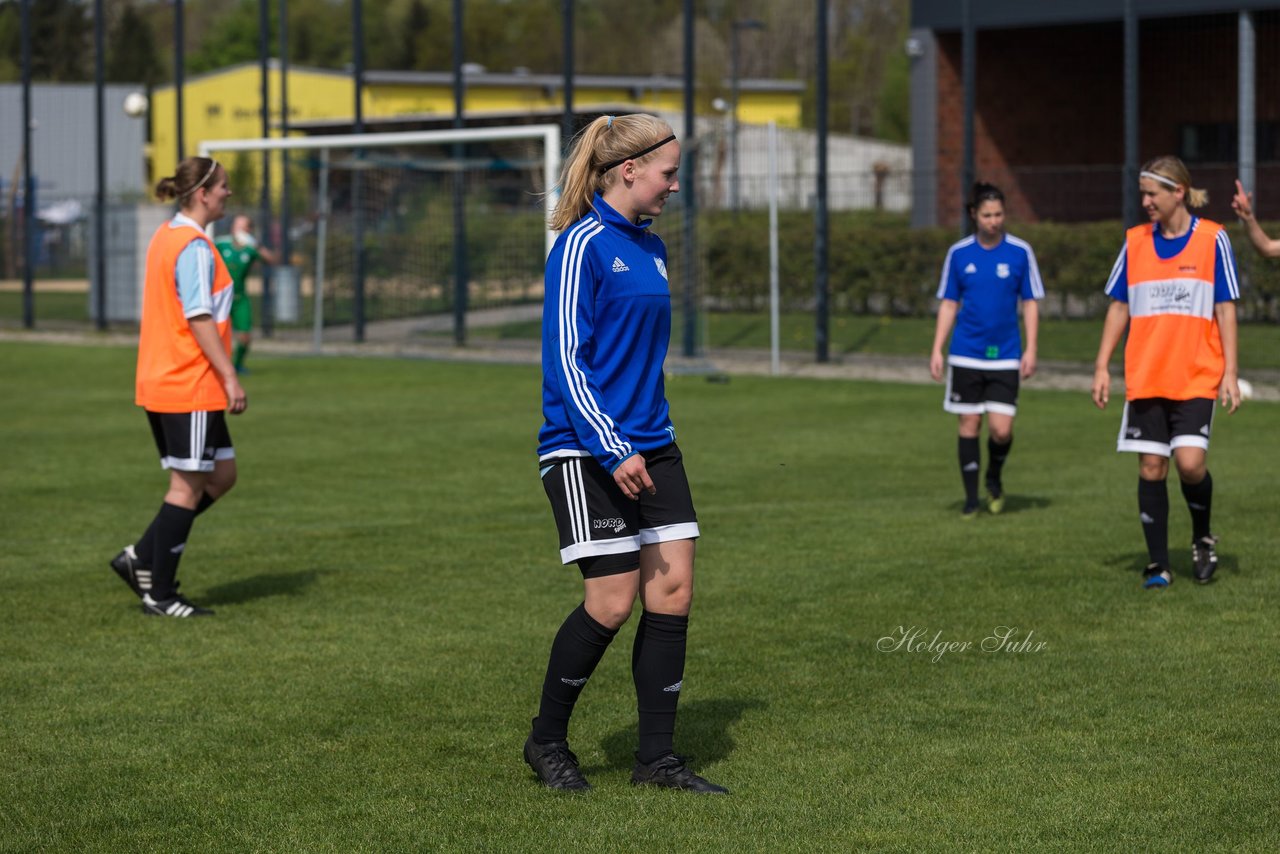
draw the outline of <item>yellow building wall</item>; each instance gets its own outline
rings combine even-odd
[[[188,157],[197,154],[201,142],[222,139],[261,138],[262,126],[260,111],[260,72],[256,65],[244,65],[186,81],[183,92],[185,153]],[[289,70],[289,112],[291,121],[322,120],[352,115],[353,83],[348,76],[340,73],[328,74],[304,70]],[[152,182],[174,173],[176,166],[176,96],[173,87],[153,90],[151,109],[151,146]],[[271,125],[280,122],[280,73],[273,68],[268,70],[268,88]]]
[[[185,154],[196,155],[203,140],[261,138],[262,124],[259,111],[260,73],[257,64],[245,64],[193,78],[184,84]],[[352,119],[353,83],[348,74],[297,68],[288,71],[290,122]],[[367,119],[414,115],[453,116],[453,91],[450,85],[368,84],[363,92],[363,114]],[[472,86],[466,90],[464,110],[475,113],[504,113],[556,109],[562,106],[559,89],[530,86]],[[170,85],[153,91],[150,116],[152,140],[149,151],[152,185],[162,176],[173,175],[176,165],[175,91]],[[683,112],[683,91],[642,89],[638,94],[629,87],[574,89],[574,106],[629,104],[654,111]],[[801,93],[739,92],[739,115],[742,122],[763,124],[773,120],[783,127],[799,127],[801,112]],[[277,67],[268,68],[269,115],[273,126],[280,122],[280,75]],[[272,166],[273,183],[279,180],[280,170]]]

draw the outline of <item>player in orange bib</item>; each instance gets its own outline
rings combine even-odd
[[[224,413],[242,414],[248,403],[230,358],[230,314],[233,290],[231,277],[205,229],[223,215],[230,191],[224,169],[210,158],[194,157],[181,161],[174,176],[160,180],[155,190],[160,200],[177,199],[181,210],[155,232],[147,253],[136,379],[136,403],[145,409],[164,469],[169,469],[169,486],[160,510],[144,534],[112,560],[110,565],[141,599],[144,614],[181,618],[213,614],[179,595],[176,573],[194,519],[231,488],[236,480],[235,454]]]
[[[1099,409],[1107,405],[1110,389],[1109,360],[1128,328],[1125,352],[1125,404],[1117,450],[1139,453],[1138,504],[1150,561],[1144,572],[1145,589],[1165,588],[1173,581],[1168,552],[1168,498],[1166,480],[1172,455],[1192,520],[1193,575],[1199,583],[1210,582],[1217,567],[1216,538],[1210,530],[1210,515],[1213,483],[1207,468],[1207,453],[1216,399],[1234,413],[1241,401],[1238,379],[1236,301],[1240,296],[1233,254],[1227,234],[1220,225],[1193,215],[1188,208],[1207,204],[1207,192],[1193,188],[1187,167],[1175,156],[1163,156],[1144,164],[1140,174],[1140,196],[1151,223],[1130,228],[1105,290],[1113,299],[1108,311],[1095,364],[1092,397]]]

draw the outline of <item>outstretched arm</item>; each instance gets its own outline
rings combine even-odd
[[[1252,194],[1246,193],[1241,182],[1236,180],[1236,192],[1232,201],[1232,205],[1235,212],[1245,225],[1246,232],[1251,242],[1259,253],[1265,257],[1274,258],[1280,258],[1280,239],[1272,239],[1267,236],[1257,221],[1252,205]]]

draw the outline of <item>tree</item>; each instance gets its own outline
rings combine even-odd
[[[140,82],[151,88],[165,80],[166,70],[149,20],[139,12],[132,0],[126,0],[110,30],[107,42],[108,47],[105,65],[106,79],[111,82]]]
[[[90,63],[92,56],[92,26],[86,6],[69,0],[42,0],[30,4],[30,52],[32,80],[58,82],[78,82],[90,79]],[[0,74],[11,81],[21,77],[21,11],[17,0],[7,0],[0,8],[0,50],[4,51],[0,63]]]

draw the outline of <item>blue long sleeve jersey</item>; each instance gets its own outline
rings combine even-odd
[[[539,434],[538,461],[591,456],[610,472],[635,452],[663,447],[675,440],[664,384],[663,366],[670,339],[671,309],[664,243],[647,229],[651,222],[630,223],[596,195],[593,210],[559,236],[547,260],[542,332],[543,398],[544,423]]]
[[[1006,233],[998,245],[990,249],[983,247],[972,234],[951,246],[943,266],[937,298],[957,301],[960,307],[950,346],[949,365],[990,370],[1012,370],[1020,368],[1021,348],[1018,314],[1018,300],[1039,300],[1045,296],[1044,287],[1033,250],[1029,244]]]

